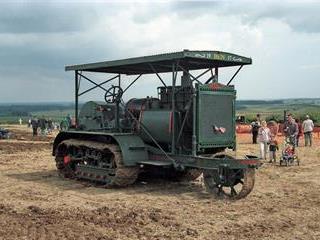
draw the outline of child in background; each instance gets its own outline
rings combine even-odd
[[[269,149],[270,153],[269,151],[270,161],[268,162],[272,163],[273,161],[276,162],[276,151],[279,150],[278,143],[275,137],[275,135],[271,135],[270,146],[269,144]]]
[[[288,142],[285,146],[284,153],[284,157],[288,157],[289,158],[293,157],[295,151],[294,146],[289,143]]]

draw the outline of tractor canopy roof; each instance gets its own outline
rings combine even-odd
[[[187,70],[196,70],[201,69],[223,67],[247,65],[252,63],[252,59],[234,54],[225,52],[215,51],[198,51],[184,50],[180,52],[176,52],[154,55],[131,58],[109,61],[107,61],[85,64],[65,66],[65,71],[77,71],[98,72],[122,74],[132,75],[141,74],[145,74],[177,71],[173,69],[174,63]]]

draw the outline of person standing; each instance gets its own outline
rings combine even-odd
[[[273,161],[276,162],[276,151],[279,150],[278,142],[277,141],[275,135],[271,135],[270,146],[269,144],[270,157],[270,161],[268,162],[272,163]]]
[[[271,132],[267,125],[266,121],[262,121],[261,123],[261,127],[259,129],[258,134],[258,138],[260,146],[260,154],[262,159],[266,160],[267,159],[268,147],[269,142],[270,144],[271,136]]]
[[[285,124],[284,125],[284,132],[287,139],[288,137],[289,142],[294,146],[295,149],[296,145],[296,141],[298,134],[299,130],[298,125],[295,121],[291,114],[288,114],[287,120]]]
[[[68,128],[70,128],[72,124],[72,118],[70,114],[68,114],[66,118],[68,124]]]
[[[38,134],[38,129],[39,123],[37,118],[32,118],[31,123],[31,124],[33,131],[33,136],[37,136]]]
[[[314,124],[312,120],[310,119],[309,115],[306,115],[306,119],[303,122],[302,127],[304,134],[305,142],[305,146],[308,146],[308,144],[311,148],[312,144],[312,134],[314,126]]]
[[[48,122],[47,120],[48,126],[48,133],[51,134],[53,130],[53,123],[51,118],[49,118]]]
[[[22,119],[20,117],[19,121],[19,124],[22,125]]]
[[[41,135],[44,136],[46,135],[46,124],[47,122],[45,118],[43,117],[39,119],[39,126],[41,130]]]
[[[261,115],[257,114],[257,118],[251,123],[252,141],[253,144],[257,144],[257,138],[259,130],[259,129],[261,126],[260,116]]]

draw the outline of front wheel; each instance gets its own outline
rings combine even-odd
[[[223,169],[204,170],[203,174],[204,182],[206,188],[209,193],[213,194],[214,197],[234,199],[240,199],[246,197],[252,190],[254,186],[255,178],[255,168],[239,169],[233,169],[221,168]],[[233,159],[233,157],[226,155],[223,154],[214,156],[217,158],[226,158]]]

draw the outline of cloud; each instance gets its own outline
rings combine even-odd
[[[317,3],[311,2],[303,5],[299,2],[286,3],[267,2],[263,4],[255,2],[165,2],[95,2],[91,3],[75,2],[68,3],[60,2],[38,3],[24,2],[2,4],[0,11],[0,101],[54,101],[73,100],[73,73],[64,71],[65,65],[69,65],[110,60],[189,49],[193,50],[219,50],[232,52],[253,58],[253,65],[245,67],[238,75],[234,82],[240,98],[269,98],[318,96],[317,90],[313,87],[302,89],[290,83],[304,80],[306,86],[314,86],[318,83],[319,68],[306,66],[317,66],[320,53],[320,36],[317,32],[318,18],[315,14],[318,8]],[[159,82],[154,80],[154,76],[148,76],[141,80],[128,96],[133,97],[156,96],[156,88]],[[222,82],[227,82],[235,70],[221,69],[220,78]],[[102,99],[102,93],[98,91],[85,97],[81,100]],[[96,79],[107,79],[105,75],[91,75]],[[123,76],[124,86],[129,84],[130,79]],[[170,76],[162,76],[169,81]],[[82,88],[90,86],[83,83]]]
[[[309,1],[291,2],[285,1],[283,2],[269,2],[262,4],[262,3],[254,5],[254,7],[249,8],[249,14],[245,14],[245,12],[241,12],[244,20],[250,23],[256,23],[263,20],[268,19],[276,19],[282,21],[286,23],[290,26],[293,31],[309,33],[320,33],[320,14],[319,16],[320,8],[320,2],[307,2]]]
[[[56,3],[52,2],[30,2],[26,1],[18,2],[14,1],[10,3],[2,3],[0,10],[0,33],[13,33],[17,34],[36,33],[46,33],[69,32],[81,31],[90,28],[90,23],[94,22],[96,15],[95,11],[84,3],[74,4],[76,3],[66,3],[60,2]]]
[[[256,25],[261,21],[268,19],[272,19],[282,21],[289,25],[293,31],[309,33],[320,33],[320,1],[250,1],[246,1],[213,1],[187,2],[183,1],[172,4],[172,9],[183,17],[191,16],[195,18],[205,15],[216,14],[222,16],[238,16],[244,24]]]
[[[306,70],[320,70],[320,63],[318,64],[303,65],[299,66],[299,68]]]

